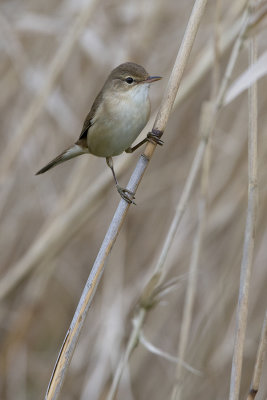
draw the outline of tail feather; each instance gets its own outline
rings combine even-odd
[[[75,144],[75,145],[69,148],[64,151],[36,173],[35,175],[38,175],[44,173],[57,165],[77,156],[88,153],[88,148]]]

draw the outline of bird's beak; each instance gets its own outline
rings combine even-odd
[[[151,83],[159,80],[163,78],[159,76],[150,76],[143,82],[146,83]]]

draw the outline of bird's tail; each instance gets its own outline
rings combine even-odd
[[[64,162],[70,159],[86,153],[88,153],[88,148],[81,146],[77,144],[73,144],[75,145],[69,148],[64,151],[36,173],[36,175],[42,174],[43,173],[54,167],[59,164]]]

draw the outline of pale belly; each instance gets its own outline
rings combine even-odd
[[[100,157],[112,157],[120,154],[128,148],[129,148],[138,136],[145,126],[148,120],[150,111],[150,103],[148,97],[145,102],[142,102],[142,106],[140,108],[140,104],[131,104],[131,107],[125,106],[125,103],[115,108],[114,105],[112,110],[103,109],[98,115],[105,115],[105,118],[96,117],[95,123],[90,127],[87,138],[89,151],[90,153]]]

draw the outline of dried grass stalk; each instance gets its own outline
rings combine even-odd
[[[250,279],[253,260],[254,245],[255,237],[256,219],[258,188],[257,173],[257,166],[258,162],[257,155],[257,116],[258,112],[257,103],[257,84],[255,81],[249,90],[249,105],[248,110],[249,114],[248,137],[248,201],[246,223],[241,269],[240,283],[235,336],[235,340],[232,364],[231,378],[229,400],[238,400],[239,396],[243,358],[243,354],[246,330],[248,309],[248,302]],[[257,52],[256,39],[253,36],[250,40],[249,59],[250,67],[256,62]]]

